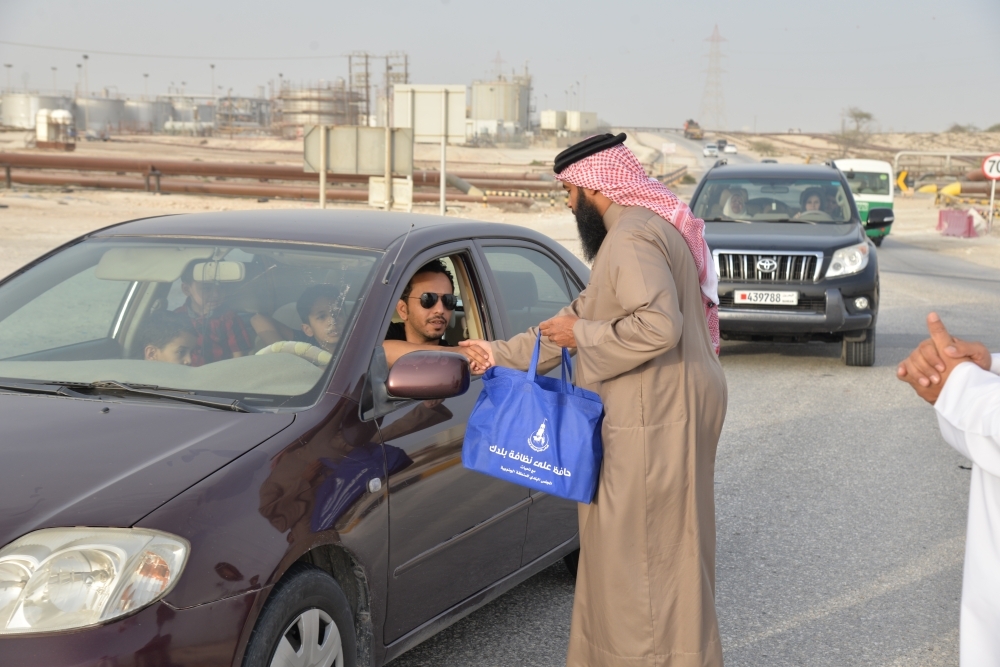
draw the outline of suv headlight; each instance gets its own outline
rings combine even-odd
[[[189,552],[189,543],[179,537],[153,530],[112,528],[78,528],[44,529],[25,535],[0,550],[0,635],[58,631],[94,625],[132,613],[163,597],[179,579]]]
[[[869,259],[869,246],[867,241],[860,244],[850,246],[836,250],[833,254],[831,262],[825,276],[829,278],[854,274],[864,270],[868,263]]]

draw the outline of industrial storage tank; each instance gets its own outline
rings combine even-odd
[[[529,103],[531,82],[530,77],[516,77],[512,80],[480,81],[473,82],[471,89],[471,113],[470,118],[474,121],[499,121],[502,127],[511,129],[516,132],[524,132],[529,130]]]
[[[123,129],[132,132],[154,133],[163,132],[165,122],[172,119],[173,108],[170,102],[161,100],[150,101],[144,100],[135,101],[130,100],[125,102]]]
[[[86,132],[95,132],[99,134],[107,134],[121,131],[125,120],[125,101],[120,99],[106,98],[77,98],[74,116],[76,126]]]
[[[2,96],[2,104],[0,104],[0,126],[22,129],[34,129],[36,125],[36,117],[39,109],[48,109],[52,110],[63,109],[72,109],[72,100],[67,97],[52,95],[42,95],[27,93],[7,93]]]

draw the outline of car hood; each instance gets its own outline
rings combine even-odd
[[[707,222],[705,232],[705,238],[711,250],[813,251],[823,251],[828,254],[835,249],[862,242],[865,238],[860,225],[850,223],[838,224],[777,223],[761,222],[745,223],[733,222]]]
[[[81,525],[126,527],[208,475],[290,425],[295,415],[287,413],[237,413],[159,402],[84,399],[0,393],[0,547],[38,528]]]

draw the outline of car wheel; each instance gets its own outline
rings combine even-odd
[[[872,240],[875,246],[880,247],[884,238],[884,236],[877,236],[879,237],[874,237]]]
[[[249,641],[243,663],[244,667],[356,667],[356,641],[352,611],[342,590],[333,578],[323,570],[304,564],[296,564],[276,586],[262,611]]]
[[[860,366],[869,367],[874,365],[876,340],[875,327],[866,330],[865,340],[858,342],[854,342],[846,340],[842,340],[842,358],[847,366]]]
[[[563,560],[567,569],[574,579],[577,577],[578,567],[580,554],[580,550],[578,549],[564,556]]]

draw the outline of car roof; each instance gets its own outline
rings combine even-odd
[[[525,238],[543,242],[548,239],[541,234],[520,226],[464,220],[431,215],[396,212],[353,210],[314,210],[284,209],[267,211],[235,211],[183,214],[145,218],[121,223],[94,232],[87,237],[143,236],[212,238],[330,244],[385,250],[397,239],[406,234],[412,224],[414,237],[440,237],[442,241],[458,237],[504,237]]]
[[[758,178],[770,176],[785,178],[835,178],[840,181],[840,170],[825,164],[808,164],[750,163],[748,164],[727,164],[717,165],[708,171],[706,178],[710,180],[736,178]]]

